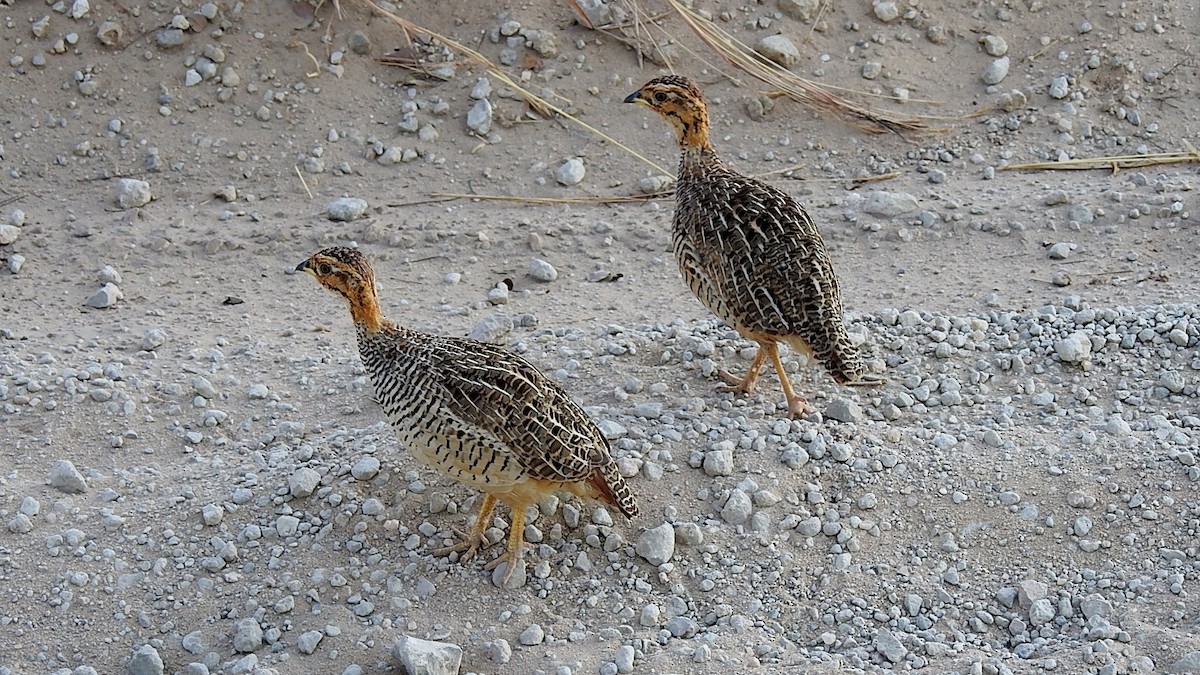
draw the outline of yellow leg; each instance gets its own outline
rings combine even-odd
[[[722,391],[749,394],[754,392],[760,370],[767,356],[764,345],[760,344],[760,347],[750,365],[746,375],[742,379],[724,370],[718,370],[718,376],[728,384],[718,387],[717,391]]]
[[[470,560],[485,541],[484,534],[491,522],[491,517],[497,501],[493,495],[485,494],[475,522],[468,533],[460,543],[434,550],[434,554],[440,556],[447,556],[455,552],[466,552],[461,555],[459,562],[464,563]]]
[[[795,392],[786,373],[782,362],[780,358],[777,345],[773,343],[764,347],[769,353],[776,371],[779,377],[788,405],[789,416],[793,418],[799,418],[813,411],[813,409],[806,400]]]
[[[524,534],[525,517],[527,504],[506,502],[512,510],[512,520],[509,533],[506,552],[492,561],[485,565],[485,570],[491,570],[503,563],[509,563],[499,586],[504,589],[508,584],[518,566],[524,566]]]

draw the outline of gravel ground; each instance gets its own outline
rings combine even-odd
[[[1005,172],[1014,163],[1186,149],[1198,132],[1195,3],[891,2],[696,3],[726,30],[813,81],[880,95],[891,110],[948,116],[939,134],[873,135],[726,77],[676,17],[660,21],[676,41],[641,56],[608,34],[579,26],[570,3],[534,0],[504,14],[470,3],[391,5],[400,15],[474,47],[537,90],[559,94],[578,117],[668,169],[676,156],[666,124],[620,100],[657,72],[660,52],[707,85],[718,151],[743,172],[762,173],[809,204],[841,272],[851,327],[886,386],[843,389],[789,355],[788,365],[818,414],[789,421],[773,375],[751,399],[715,392],[717,368],[745,369],[754,347],[708,315],[681,283],[669,250],[670,202],[540,205],[431,197],[440,192],[570,198],[633,193],[662,186],[662,172],[572,124],[538,119],[502,83],[422,39],[408,44],[393,23],[345,2],[343,15],[285,4],[73,2],[2,2],[0,104],[0,411],[5,463],[0,484],[0,673],[647,673],[759,672],[1200,673],[1200,464],[1200,322],[1195,163],[1106,172]],[[371,395],[343,303],[292,269],[319,246],[356,243],[375,260],[385,314],[413,328],[500,341],[561,381],[599,423],[643,507],[633,524],[595,505],[551,498],[529,515],[527,580],[516,590],[499,590],[482,566],[502,548],[506,511],[487,534],[496,545],[466,564],[433,556],[471,517],[479,496],[417,465],[397,444]],[[433,79],[374,60],[394,49],[424,59]],[[622,5],[584,2],[597,21]]]

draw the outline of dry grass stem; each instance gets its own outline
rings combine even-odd
[[[1200,162],[1200,152],[1189,143],[1184,142],[1188,149],[1180,152],[1153,153],[1072,159],[1062,161],[1040,162],[1011,165],[1000,168],[1005,171],[1030,170],[1109,170],[1114,174],[1122,169],[1126,169],[1196,162]]]
[[[372,0],[356,0],[357,2],[387,18],[406,31],[423,34],[438,41],[470,62],[484,68],[498,81],[518,93],[531,109],[545,117],[557,114],[616,146],[660,172],[665,173],[669,172],[651,160],[617,140],[571,114],[562,108],[533,93],[514,80],[496,64],[477,51],[445,36],[420,26],[383,8]]]

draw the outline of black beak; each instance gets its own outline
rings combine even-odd
[[[305,260],[296,266],[295,272],[304,272],[308,270],[309,266],[309,261]]]
[[[636,91],[625,98],[624,101],[626,103],[636,103],[641,97],[641,91]]]

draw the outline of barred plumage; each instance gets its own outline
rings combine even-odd
[[[624,101],[642,104],[658,113],[674,127],[682,151],[676,187],[676,205],[672,226],[673,248],[682,276],[696,297],[720,319],[761,346],[745,377],[738,378],[721,371],[731,390],[747,393],[754,391],[759,371],[769,356],[778,374],[793,418],[812,409],[793,389],[777,352],[781,341],[819,362],[842,385],[863,377],[866,368],[846,329],[838,280],[821,235],[805,209],[787,193],[724,166],[710,143],[708,114],[703,94],[693,82],[677,75],[653,79]]]
[[[335,247],[318,252],[295,269],[312,273],[323,286],[347,298],[355,325],[360,354],[381,405],[401,442],[423,463],[486,494],[476,522],[464,541],[438,553],[463,552],[462,560],[468,560],[482,543],[496,500],[508,504],[513,514],[507,552],[486,567],[509,563],[502,584],[506,584],[523,558],[525,509],[549,492],[560,490],[613,505],[629,519],[638,514],[637,503],[611,456],[608,443],[593,421],[562,389],[525,360],[500,347],[465,338],[436,336],[400,327],[382,317],[376,296],[374,275],[364,255],[354,249]]]

